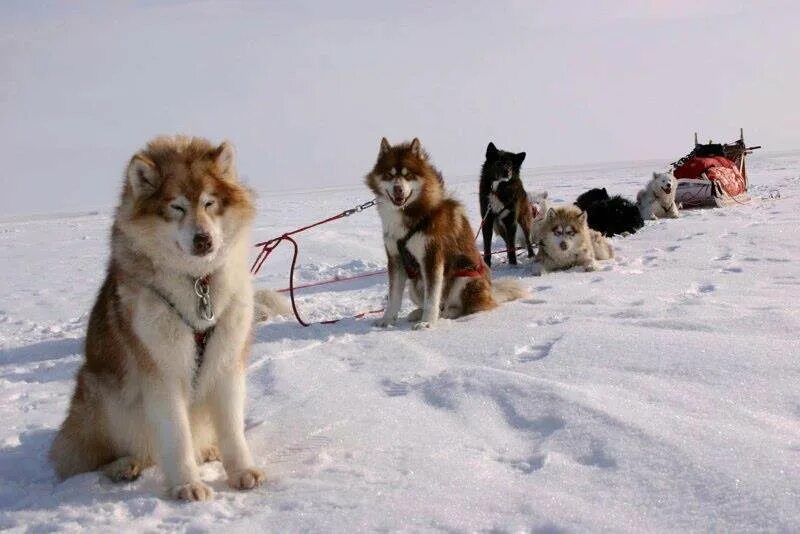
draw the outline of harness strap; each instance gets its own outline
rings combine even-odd
[[[418,262],[410,252],[407,247],[407,243],[413,235],[422,230],[429,222],[429,217],[422,217],[409,231],[405,236],[397,240],[397,247],[405,270],[408,278],[414,280],[420,277],[420,267]]]
[[[143,285],[162,300],[188,328],[192,331],[195,343],[195,367],[192,382],[195,386],[201,368],[204,361],[205,350],[209,340],[215,329],[215,325],[202,329],[197,328],[187,316],[182,313],[180,309],[162,292],[152,284],[141,284]],[[201,279],[207,286],[210,276],[210,274]]]
[[[471,268],[461,269],[455,272],[453,276],[456,277],[462,277],[477,278],[483,276],[486,268],[484,263],[481,260],[475,268]]]

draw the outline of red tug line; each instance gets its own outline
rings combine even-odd
[[[276,290],[282,293],[289,292],[292,308],[298,323],[305,327],[315,324],[333,324],[342,320],[343,318],[321,321],[314,323],[309,323],[303,320],[299,313],[295,299],[295,290],[321,286],[341,282],[370,277],[388,273],[386,269],[344,277],[338,276],[332,279],[295,286],[294,281],[294,273],[299,251],[298,244],[292,236],[320,225],[353,215],[375,205],[377,200],[371,200],[333,216],[283,234],[277,237],[258,243],[254,246],[261,249],[251,268],[251,274],[256,275],[269,256],[284,240],[290,242],[294,248],[289,274],[289,287]],[[351,317],[358,319],[370,314],[380,313],[385,309],[381,309],[362,312]],[[504,249],[492,252],[493,255],[503,253],[508,250]],[[481,220],[476,239],[483,224]],[[517,250],[524,248],[519,246]]]

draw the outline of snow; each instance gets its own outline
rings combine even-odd
[[[753,157],[751,162],[753,202],[725,209],[683,212],[682,219],[654,221],[633,236],[612,239],[617,256],[595,273],[569,272],[530,277],[526,260],[517,270],[500,264],[494,275],[519,277],[532,291],[532,297],[483,314],[442,322],[430,331],[411,331],[409,323],[377,330],[369,318],[303,328],[290,319],[257,326],[248,377],[247,437],[270,483],[250,493],[228,490],[219,462],[202,466],[201,475],[217,491],[213,502],[187,505],[164,500],[162,474],[151,468],[135,483],[115,485],[93,472],[58,483],[45,459],[49,444],[67,409],[90,306],[104,274],[111,211],[0,219],[0,295],[0,530],[145,530],[308,531],[401,530],[578,532],[585,531],[800,531],[800,437],[799,298],[800,153]],[[301,234],[297,284],[365,273],[386,265],[376,211],[370,210]],[[265,239],[369,200],[367,188],[355,181],[352,187],[262,195],[254,239]],[[632,197],[657,166],[649,162],[539,170],[525,175],[526,185],[564,203],[593,185]],[[345,317],[382,306],[387,289],[385,275],[302,290],[297,304],[307,320]],[[276,251],[257,278],[258,287],[285,288],[290,246]],[[477,221],[477,176],[447,183]]]

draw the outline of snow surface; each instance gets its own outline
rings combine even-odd
[[[270,482],[254,492],[229,491],[219,462],[202,466],[202,475],[218,492],[213,502],[188,505],[164,500],[162,475],[153,468],[135,483],[115,485],[92,472],[58,484],[46,460],[47,449],[68,405],[73,376],[80,362],[87,315],[104,273],[111,209],[81,214],[7,218],[0,221],[0,421],[0,529],[45,531],[88,529],[121,532],[154,530],[252,532],[388,530],[577,532],[584,531],[800,531],[800,371],[798,366],[800,225],[800,153],[752,158],[753,203],[725,209],[685,212],[682,219],[652,222],[634,236],[613,239],[617,257],[593,273],[570,272],[531,277],[525,267],[497,266],[495,276],[519,276],[532,290],[532,297],[486,313],[442,323],[430,331],[411,331],[407,322],[388,330],[374,328],[369,318],[303,328],[290,319],[257,326],[248,377],[247,437]],[[302,234],[298,283],[371,271],[385,266],[377,214],[374,210]],[[254,237],[264,239],[347,208],[370,198],[363,184],[348,188],[262,196]],[[526,175],[529,189],[547,189],[556,201],[570,201],[587,187],[600,186],[633,197],[655,166],[635,164],[555,169]],[[299,306],[306,318],[317,320],[343,316],[382,306],[387,288],[384,276],[302,291]],[[257,279],[258,286],[285,287],[289,248],[274,253]],[[477,177],[448,185],[476,217]]]

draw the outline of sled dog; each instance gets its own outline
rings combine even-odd
[[[491,251],[492,231],[496,232],[505,241],[509,265],[517,265],[516,248],[518,226],[522,233],[529,257],[533,257],[533,242],[530,234],[533,223],[533,217],[530,202],[519,175],[521,166],[526,156],[526,152],[512,153],[497,149],[491,141],[487,147],[485,161],[482,166],[479,188],[479,200],[484,248],[483,258],[487,265],[491,265]]]
[[[550,208],[550,204],[547,191],[528,192],[528,197],[532,215],[532,219],[530,233],[530,238],[533,243],[537,245],[541,238],[543,228],[546,214]]]
[[[637,195],[637,204],[642,218],[646,220],[650,219],[665,218],[676,218],[680,217],[677,206],[675,202],[675,197],[677,186],[677,182],[674,176],[671,172],[662,173],[654,172],[652,178],[645,187]]]
[[[610,196],[605,188],[596,188],[589,190],[578,196],[574,204],[582,210],[587,212],[589,228],[596,230],[608,237],[620,234],[633,234],[644,225],[643,220],[637,205],[619,195]]]
[[[587,225],[587,214],[574,206],[562,206],[555,208],[550,208],[545,217],[544,226],[538,249],[536,260],[541,266],[542,272],[547,272],[567,269],[578,266],[587,271],[593,271],[597,269],[597,260],[603,260],[613,258],[613,250],[610,244],[599,232],[589,229]]]
[[[213,492],[199,477],[198,462],[221,459],[231,488],[246,490],[261,485],[265,475],[256,466],[244,435],[245,375],[254,310],[253,291],[247,263],[254,206],[251,192],[238,181],[233,146],[226,142],[216,146],[203,139],[177,136],[155,138],[129,161],[111,235],[111,252],[105,280],[90,315],[85,346],[85,360],[78,373],[69,411],[52,444],[49,456],[60,478],[99,469],[114,481],[131,481],[153,462],[163,470],[170,498],[192,501],[207,500]]]
[[[411,142],[393,146],[383,137],[376,164],[366,178],[366,184],[378,198],[378,210],[382,223],[384,242],[388,260],[389,284],[388,303],[383,317],[375,323],[379,326],[387,326],[396,322],[401,306],[406,282],[410,280],[410,292],[413,302],[420,307],[409,315],[415,329],[429,328],[441,317],[452,318],[494,308],[498,303],[522,297],[525,293],[515,280],[499,280],[493,287],[489,269],[482,260],[474,243],[474,235],[462,205],[443,191],[443,179],[416,138]]]

